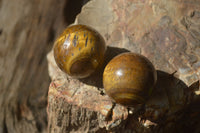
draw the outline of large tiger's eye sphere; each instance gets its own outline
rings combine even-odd
[[[74,25],[65,29],[63,33],[61,35],[56,41],[54,45],[54,54],[55,60],[60,69],[69,75],[76,78],[84,78],[90,75],[103,64],[105,51],[106,51],[106,47],[105,42],[102,36],[96,31],[90,27],[83,25]]]
[[[103,76],[103,83],[105,90],[106,94],[112,98],[115,102],[126,106],[134,106],[138,104],[143,104],[147,100],[150,95],[155,84],[157,79],[157,74],[155,69],[151,62],[145,57],[141,55],[132,53],[123,53],[113,58],[107,65],[104,71]]]

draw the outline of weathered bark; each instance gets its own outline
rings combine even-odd
[[[110,59],[122,52],[130,51],[142,54],[151,60],[158,71],[158,80],[152,96],[144,106],[139,106],[128,112],[127,108],[120,105],[112,106],[112,102],[106,94],[102,95],[103,88],[102,83],[102,75],[103,69],[88,78],[80,80],[71,78],[62,72],[57,66],[54,60],[52,51],[48,55],[49,71],[52,81],[49,88],[48,99],[48,130],[52,133],[57,132],[61,133],[68,132],[107,132],[111,131],[116,132],[155,132],[159,133],[166,132],[200,132],[200,110],[198,106],[200,102],[199,92],[200,66],[200,37],[200,1],[190,0],[192,1],[176,0],[142,0],[92,0],[83,7],[81,12],[76,19],[76,23],[89,25],[98,30],[104,37],[108,46],[105,64],[106,65]]]
[[[50,80],[48,75],[46,55],[50,50],[52,48],[55,37],[59,33],[69,24],[74,20],[77,13],[79,13],[83,2],[78,0],[73,0],[69,1],[65,0],[18,0],[15,1],[11,0],[0,0],[0,67],[1,65],[0,74],[0,133],[27,133],[46,132],[47,122],[47,115],[46,111],[47,101],[47,93]]]

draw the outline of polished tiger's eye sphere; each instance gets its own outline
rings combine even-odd
[[[105,90],[106,94],[112,98],[115,102],[126,106],[134,106],[136,105],[145,103],[148,98],[149,97],[156,82],[157,78],[157,74],[155,69],[151,62],[145,57],[141,55],[128,52],[129,53],[124,53],[119,55],[115,57],[109,62],[105,68],[103,75],[103,83]]]
[[[65,29],[63,33],[61,35],[56,41],[54,45],[54,54],[55,60],[59,68],[66,73],[71,76],[77,78],[84,78],[90,75],[103,64],[104,60],[104,56],[106,49],[106,47],[105,42],[103,38],[97,31],[92,28],[88,26],[82,25],[72,25]]]

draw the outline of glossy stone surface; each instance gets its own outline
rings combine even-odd
[[[103,64],[105,51],[106,49],[105,42],[102,36],[96,31],[90,27],[83,25],[73,25],[69,27],[68,27],[55,42],[54,47],[54,55],[56,62],[60,69],[69,75],[76,78],[83,78],[88,76],[91,74]]]
[[[110,61],[106,67],[103,74],[103,83],[106,93],[107,94],[112,98],[113,98],[116,103],[119,103],[123,105],[131,106],[139,104],[144,103],[150,95],[154,86],[156,82],[157,76],[155,69],[151,62],[145,57],[141,55],[132,53],[125,53],[117,56]]]

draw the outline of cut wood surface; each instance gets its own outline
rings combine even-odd
[[[88,78],[84,79],[75,79],[68,76],[59,69],[55,62],[52,51],[48,54],[49,74],[52,80],[49,88],[48,97],[48,129],[49,133],[80,132],[133,132],[141,133],[186,132],[193,132],[198,133],[200,130],[200,109],[198,106],[200,102],[199,90],[200,68],[200,1],[190,0],[192,1],[178,0],[141,0],[92,0],[83,7],[81,12],[76,19],[75,24],[83,24],[91,26],[101,33],[105,40],[108,47],[105,60],[104,66],[115,56],[121,53],[129,51],[141,54],[147,57],[154,65],[157,70],[158,76],[157,84],[151,97],[145,105],[129,109],[121,105],[113,106],[111,99],[104,93],[102,82],[102,76],[103,68]]]

